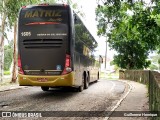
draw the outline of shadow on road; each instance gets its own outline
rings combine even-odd
[[[81,93],[82,93],[88,89],[86,89],[81,92],[79,92],[75,89],[77,88],[69,87],[59,87],[55,88],[49,88],[49,90],[47,91],[42,91],[41,88],[39,92],[35,92],[34,94],[30,94],[29,97],[29,98],[33,99],[31,98],[36,99],[42,99],[46,98],[47,99],[51,98],[62,100],[66,98],[71,98],[71,96],[75,96],[80,94]],[[89,89],[93,86],[95,82],[94,82],[90,83],[88,90]]]

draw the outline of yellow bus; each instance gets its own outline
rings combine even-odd
[[[45,91],[49,90],[50,87],[75,87],[79,91],[81,91],[88,88],[90,82],[97,81],[99,78],[99,68],[100,62],[95,60],[94,52],[96,47],[97,47],[97,43],[94,38],[90,33],[78,16],[71,8],[69,5],[63,4],[57,4],[53,5],[45,4],[40,4],[42,5],[24,6],[22,7],[19,14],[18,29],[18,80],[20,86],[41,86],[42,90]]]

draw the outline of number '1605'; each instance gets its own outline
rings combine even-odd
[[[31,36],[31,32],[21,32],[21,36]]]

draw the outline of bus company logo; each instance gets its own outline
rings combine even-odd
[[[61,70],[61,65],[57,65],[56,68],[57,70]]]
[[[24,16],[24,18],[28,18],[41,17],[61,17],[62,15],[61,11],[55,10],[34,10],[30,11],[27,11]]]
[[[12,117],[11,114],[11,112],[2,112],[2,117]]]

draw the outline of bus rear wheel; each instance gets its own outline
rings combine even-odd
[[[99,71],[97,75],[97,80],[94,82],[98,82],[99,78]]]
[[[84,89],[87,89],[89,85],[89,76],[87,77],[85,77],[84,82]]]
[[[84,89],[85,79],[83,75],[82,79],[82,83],[81,86],[80,86],[77,88],[78,92],[82,92]]]
[[[82,92],[84,88],[82,85],[80,86],[79,86],[77,90],[79,91],[77,92]]]
[[[42,87],[40,88],[44,91],[48,91],[49,89],[49,87],[40,86]]]

